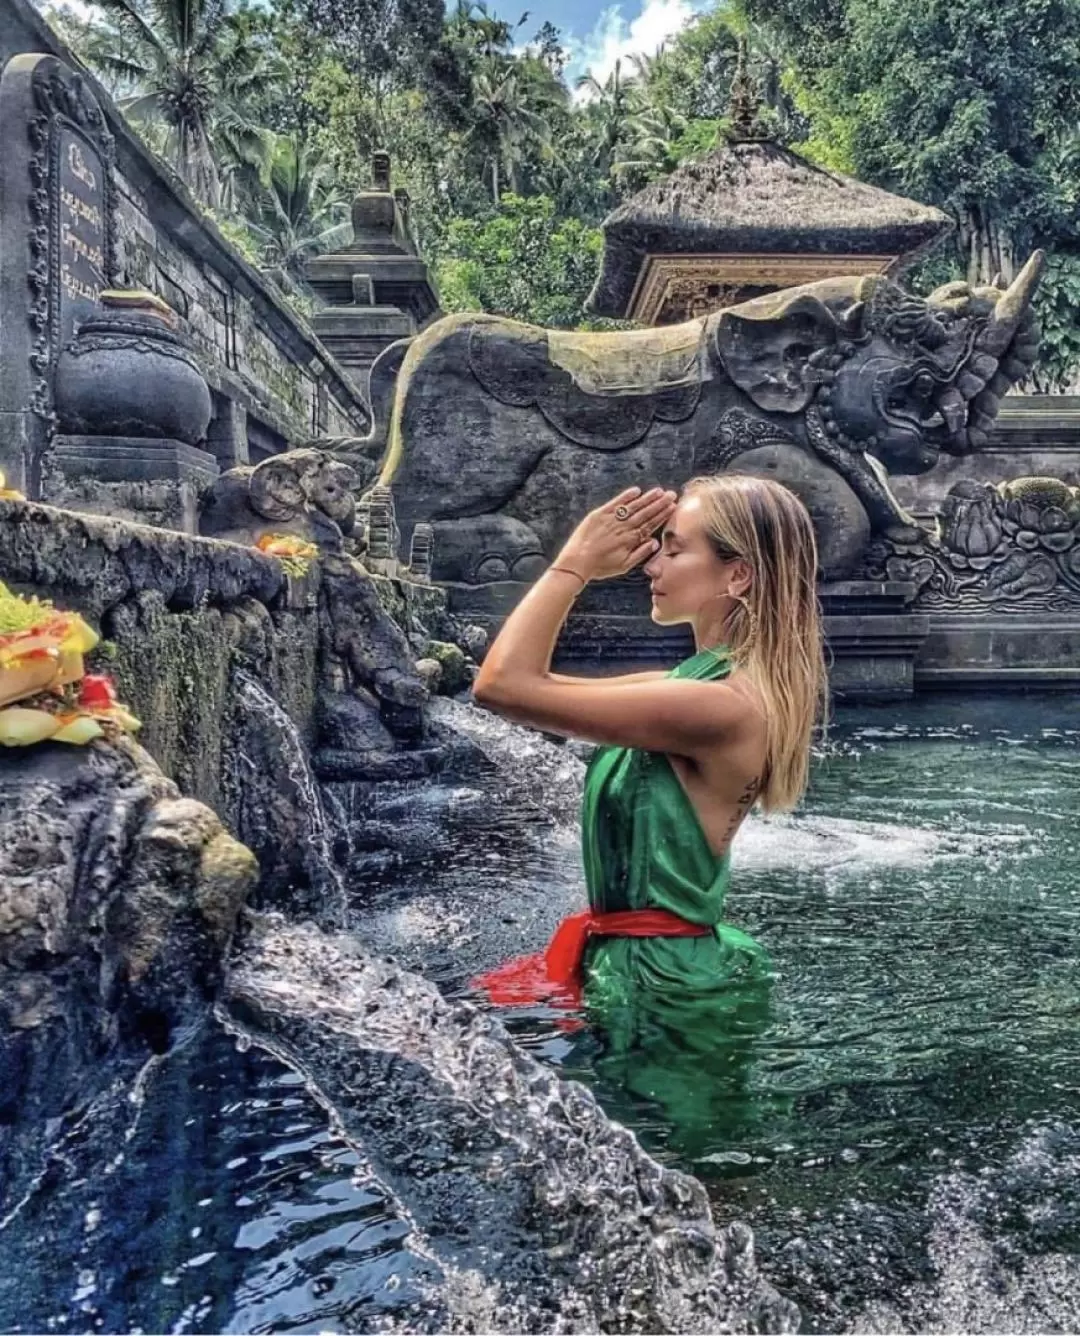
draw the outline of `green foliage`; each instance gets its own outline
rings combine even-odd
[[[908,277],[923,292],[954,276],[987,283],[998,270],[1009,274],[1036,244],[1054,256],[1039,301],[1045,333],[1040,385],[1069,384],[1080,355],[1076,284],[1080,250],[1080,0],[722,0],[696,17],[660,51],[621,61],[602,82],[586,77],[574,95],[566,82],[567,50],[550,22],[530,35],[526,16],[509,22],[481,0],[357,0],[101,0],[98,9],[49,10],[50,19],[107,83],[147,142],[171,164],[246,257],[274,276],[298,309],[310,305],[301,288],[304,258],[336,241],[351,193],[368,184],[373,151],[390,151],[395,185],[409,192],[411,230],[435,270],[447,309],[483,309],[555,326],[588,325],[581,305],[594,280],[600,253],[598,225],[609,210],[642,185],[710,152],[726,128],[731,84],[741,48],[762,96],[761,117],[774,137],[821,165],[946,209],[957,223],[953,239]]]
[[[456,219],[449,228],[437,274],[442,303],[446,310],[483,310],[550,327],[575,327],[582,318],[582,305],[595,277],[602,239],[598,231],[572,219],[556,220],[553,202],[543,195],[527,199],[506,194],[497,213],[486,220]]]
[[[1040,344],[1039,359],[1034,378],[1035,386],[1040,392],[1054,392],[1067,389],[1076,381],[1080,367],[1080,325],[1076,316],[1080,309],[1080,252],[1059,252],[1049,258],[1047,269],[1036,297],[1035,309],[1040,329]]]
[[[252,234],[250,227],[245,219],[211,210],[206,211],[223,235],[248,262],[257,267],[260,262],[261,254],[258,242]]]

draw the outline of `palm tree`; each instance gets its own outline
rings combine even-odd
[[[613,179],[622,170],[638,165],[639,149],[649,136],[642,119],[642,109],[637,79],[624,74],[622,59],[616,61],[611,73],[602,85],[591,72],[577,80],[577,88],[587,90],[592,96],[585,111],[593,127],[593,165],[601,176]]]
[[[264,267],[282,271],[294,280],[303,280],[304,260],[346,239],[347,199],[325,157],[300,136],[294,133],[274,136],[264,175],[248,181],[249,198],[246,210],[250,230],[262,247]]]
[[[542,99],[523,77],[515,62],[505,64],[496,60],[487,60],[479,67],[473,77],[473,102],[480,116],[473,130],[473,138],[478,141],[486,158],[491,181],[492,199],[497,205],[500,200],[505,179],[511,191],[519,193],[519,172],[525,157],[525,151],[530,142],[543,146],[549,141],[550,129]]]
[[[199,200],[216,208],[221,202],[222,169],[231,162],[257,160],[265,151],[265,135],[243,114],[244,99],[268,86],[275,73],[261,54],[253,56],[227,13],[225,0],[97,0],[106,20],[90,29],[81,54],[121,93],[117,101],[129,119],[153,128],[148,136]]]

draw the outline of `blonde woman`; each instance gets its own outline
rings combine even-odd
[[[719,1025],[737,1006],[741,983],[768,977],[769,959],[755,940],[723,921],[734,835],[755,802],[767,813],[791,809],[806,787],[812,731],[827,695],[817,591],[817,551],[811,519],[800,499],[779,483],[747,475],[724,474],[691,480],[681,492],[632,488],[585,516],[552,564],[504,623],[473,686],[477,701],[519,723],[600,743],[586,775],[582,814],[583,851],[589,909],[564,921],[544,953],[510,962],[473,982],[502,1004],[548,999],[566,1006],[585,1000],[632,1045],[658,1029],[676,1032],[690,1051],[714,1048]],[[556,638],[576,597],[590,581],[619,576],[642,562],[651,586],[653,620],[661,625],[691,624],[698,652],[671,670],[596,679],[561,676],[549,670]]]

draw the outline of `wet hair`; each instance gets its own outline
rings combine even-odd
[[[753,613],[753,620],[743,604],[736,602],[724,625],[724,644],[731,650],[733,662],[755,686],[764,703],[767,725],[766,765],[758,797],[764,812],[785,811],[795,807],[807,787],[812,734],[817,720],[826,721],[828,691],[820,608],[817,593],[818,552],[812,520],[804,504],[790,489],[775,481],[745,474],[727,473],[691,479],[683,493],[700,498],[705,531],[720,560],[744,559],[752,571],[752,583],[743,595]]]

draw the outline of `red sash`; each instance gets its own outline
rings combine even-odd
[[[588,909],[563,919],[544,951],[513,959],[471,980],[471,987],[482,991],[498,1006],[519,1006],[545,1002],[551,1005],[576,1008],[582,1005],[584,952],[591,937],[681,937],[710,935],[714,929],[683,919],[669,910],[649,909],[603,913]]]

